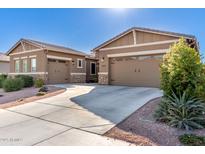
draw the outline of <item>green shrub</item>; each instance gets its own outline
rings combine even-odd
[[[5,81],[7,77],[7,75],[1,74],[0,77],[0,88],[2,88],[3,84],[4,80]]]
[[[0,78],[2,78],[6,79],[8,75],[4,74],[2,74],[1,73]]]
[[[203,136],[199,136],[192,134],[186,134],[179,136],[179,140],[182,144],[190,146],[205,146],[205,137]]]
[[[32,76],[24,75],[18,75],[16,76],[15,77],[15,78],[19,78],[23,80],[24,84],[24,87],[32,87],[34,83],[33,81],[33,77]]]
[[[205,86],[205,74],[199,53],[199,52],[192,48],[187,45],[186,41],[182,38],[179,42],[171,46],[170,51],[163,57],[163,61],[160,67],[161,77],[161,88],[164,92],[165,95],[172,95],[172,91],[177,95],[181,94],[185,91],[193,96],[200,97],[204,97],[205,96],[204,92]]]
[[[44,85],[44,81],[41,79],[36,79],[35,82],[35,87],[39,88],[43,86]]]
[[[205,104],[200,100],[196,98],[192,97],[191,97],[185,92],[184,91],[183,95],[177,96],[173,93],[172,96],[168,96],[164,97],[160,103],[159,107],[156,112],[155,116],[159,122],[160,121],[168,123],[170,126],[188,130],[204,128],[205,124],[205,114],[204,116],[205,110]]]
[[[23,88],[23,84],[24,84],[22,79],[18,78],[13,78],[15,79],[9,78],[5,80],[3,84],[3,87],[4,91],[8,92],[20,90]]]

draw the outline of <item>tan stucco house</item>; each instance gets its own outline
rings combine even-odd
[[[10,65],[9,61],[10,63],[9,56],[5,55],[4,53],[0,53],[0,74],[8,74],[10,69],[9,63]]]
[[[98,46],[92,50],[92,56],[79,51],[69,48],[28,39],[20,39],[7,53],[10,58],[10,76],[14,76],[20,74],[32,75],[35,78],[42,78],[47,84],[64,83],[73,83],[94,82],[98,81],[99,84],[121,85],[151,87],[159,87],[160,83],[160,72],[159,68],[162,57],[168,50],[171,45],[176,42],[182,37],[186,39],[187,43],[192,47],[198,49],[198,43],[194,35],[190,35],[177,33],[144,28],[135,27],[127,30]]]
[[[20,74],[33,76],[35,78],[42,78],[45,82],[49,84],[62,83],[81,83],[86,82],[86,78],[95,77],[96,73],[97,74],[95,66],[92,65],[93,69],[91,73],[86,76],[87,67],[90,67],[90,65],[86,65],[86,59],[89,63],[94,61],[96,64],[96,59],[90,57],[86,54],[82,52],[69,48],[51,44],[46,43],[33,40],[25,39],[20,39],[7,53],[8,56],[10,56],[10,71],[9,75],[12,76],[18,75]]]
[[[140,86],[159,87],[160,83],[160,77],[159,66],[163,56],[168,50],[171,44],[178,41],[180,37],[184,37],[189,45],[194,48],[198,49],[198,44],[196,39],[194,36],[190,35],[176,33],[143,28],[134,27],[134,28],[129,29],[98,46],[92,50],[92,51],[99,60],[99,73],[98,79],[100,84],[125,85],[136,86]]]

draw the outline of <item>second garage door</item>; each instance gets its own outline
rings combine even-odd
[[[59,60],[52,59],[48,59],[48,80],[49,84],[66,83],[68,83],[70,78],[69,77],[69,61]]]
[[[129,57],[111,58],[110,61],[110,84],[117,85],[140,86],[145,87],[159,87],[160,85],[160,73],[159,68],[160,60],[161,56],[142,56],[140,57]]]

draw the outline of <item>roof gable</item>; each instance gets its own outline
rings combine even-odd
[[[34,44],[26,40],[22,39],[19,40],[19,41],[12,46],[6,54],[8,55],[12,53],[25,52],[23,51],[38,49],[42,49],[42,47],[36,44]]]
[[[19,50],[20,51],[24,51],[36,49],[43,49],[59,52],[74,54],[79,55],[85,56],[86,54],[80,51],[79,51],[69,48],[57,45],[47,43],[33,40],[27,39],[21,39],[7,52],[7,56],[8,55],[14,52],[18,52],[18,48]],[[14,50],[17,49],[16,51]],[[25,46],[26,45],[28,46]]]
[[[134,41],[133,34],[133,32],[128,32],[130,33],[127,33],[121,37],[111,42],[104,46],[104,47],[108,48],[106,47],[110,48],[109,47],[121,46],[128,45],[132,45]]]
[[[195,40],[196,39],[195,36],[191,35],[190,35],[179,33],[164,31],[157,30],[153,29],[145,28],[138,27],[134,27],[132,28],[131,28],[123,32],[107,41],[101,44],[92,50],[93,51],[95,51],[102,48],[106,46],[106,47],[113,42],[120,39],[121,38],[130,33],[134,31],[141,32],[142,32],[158,35],[170,37],[176,38],[185,37],[183,38],[193,39]]]

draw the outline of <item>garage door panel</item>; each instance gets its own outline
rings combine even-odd
[[[110,66],[112,67],[111,70],[112,70],[111,73],[111,84],[121,85],[126,84],[124,85],[128,84],[127,85],[133,84],[132,81],[135,80],[135,77],[132,75],[129,74],[134,71],[132,67],[127,67],[123,61],[120,62],[116,61],[115,63]],[[131,61],[130,64],[132,64]]]
[[[63,83],[68,83],[70,81],[69,74],[69,62],[67,61],[57,60],[49,59],[48,62],[48,80],[50,84]]]
[[[110,84],[116,85],[120,85],[139,86],[144,86],[155,87],[159,87],[160,83],[159,63],[159,60],[152,58],[146,58],[132,57],[124,58],[126,57],[122,58],[111,58],[110,61]]]

